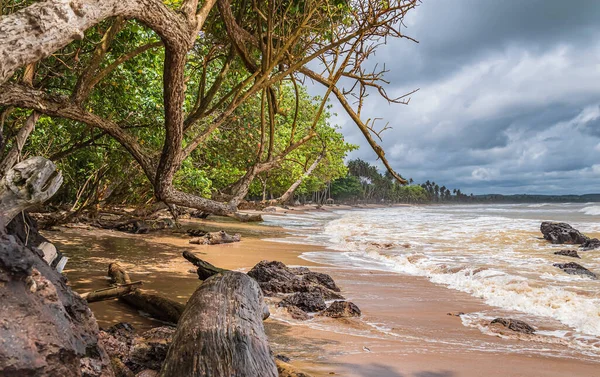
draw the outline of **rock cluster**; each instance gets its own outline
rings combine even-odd
[[[600,248],[600,240],[596,239],[598,238],[592,238],[594,239],[589,239],[582,243],[581,246],[582,250],[590,250],[598,248]]]
[[[597,278],[596,274],[590,271],[584,267],[578,264],[573,262],[567,263],[556,263],[552,265],[559,268],[568,274],[588,277],[594,280],[598,279]]]
[[[561,244],[565,243],[574,244],[581,244],[580,250],[586,251],[600,247],[600,240],[595,238],[591,239],[572,227],[566,223],[542,222],[540,229],[545,239],[555,244]],[[597,275],[586,268],[574,262],[568,263],[556,263],[552,265],[559,268],[568,274],[588,277],[595,280],[597,279]],[[579,253],[575,250],[561,250],[553,253],[556,255],[566,256],[581,259]]]
[[[280,307],[285,307],[292,318],[300,320],[310,319],[309,313],[320,312],[327,308],[325,300],[345,300],[340,293],[340,289],[332,278],[326,274],[312,271],[306,267],[290,268],[281,262],[275,261],[261,261],[250,270],[247,274],[258,282],[265,296],[270,297],[283,297],[279,304]],[[333,309],[324,311],[332,317],[360,316],[360,311],[355,304],[344,301],[337,301],[332,304]]]
[[[545,239],[549,241],[554,244],[581,244],[588,241],[588,237],[584,235],[566,223],[542,222],[540,229]]]
[[[135,335],[133,326],[126,323],[120,323],[100,332],[100,340],[109,354],[114,371],[118,371],[117,375],[126,376],[135,376],[146,375],[150,376],[158,374],[166,357],[168,349],[171,343],[175,328],[166,326],[154,328],[147,331],[140,335]]]
[[[357,317],[361,316],[361,311],[354,303],[345,301],[334,301],[322,314],[322,315],[333,318]]]
[[[41,239],[34,225],[24,228],[20,225],[12,224],[9,231],[13,234],[0,234],[0,318],[0,375],[15,376],[59,376],[63,377],[78,376],[111,376],[110,362],[107,353],[97,339],[98,327],[95,318],[84,300],[68,286],[66,278],[44,261],[42,252],[36,247]],[[24,218],[20,215],[15,218],[17,222]]]

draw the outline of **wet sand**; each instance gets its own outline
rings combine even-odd
[[[319,265],[298,258],[303,252],[314,251],[317,247],[264,241],[260,239],[283,236],[282,229],[251,224],[242,224],[226,219],[215,221],[190,220],[183,225],[212,230],[222,229],[243,234],[241,243],[214,246],[189,245],[187,235],[162,232],[146,235],[130,235],[115,231],[71,229],[45,233],[70,258],[66,272],[74,289],[79,292],[102,288],[108,283],[105,277],[108,263],[118,260],[131,274],[133,280],[144,280],[144,289],[156,291],[185,303],[200,282],[192,271],[194,267],[180,256],[184,250],[192,251],[203,259],[220,267],[245,271],[262,259],[279,260],[291,266],[303,265],[332,275],[347,298],[357,304],[363,312],[362,319],[340,320],[318,317],[306,323],[293,321],[277,308],[272,308],[273,317],[264,323],[274,351],[292,358],[292,363],[317,377],[334,375],[356,377],[561,376],[600,376],[600,364],[559,344],[550,344],[486,335],[476,328],[463,326],[459,317],[446,315],[450,312],[484,312],[490,309],[482,300],[433,284],[424,278],[366,270],[359,271]],[[114,300],[90,305],[102,328],[123,321],[131,322],[140,331],[160,324]]]

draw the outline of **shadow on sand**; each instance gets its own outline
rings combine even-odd
[[[357,364],[344,364],[342,365],[346,370],[362,377],[452,377],[456,375],[450,371],[422,371],[410,373],[400,373],[388,366],[374,363],[374,364],[361,365]]]

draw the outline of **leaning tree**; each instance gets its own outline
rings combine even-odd
[[[10,14],[0,18],[0,99],[2,128],[7,115],[16,110],[30,110],[18,134],[17,153],[41,115],[73,121],[98,130],[98,135],[112,137],[136,161],[151,185],[156,199],[167,204],[196,208],[207,212],[245,218],[237,212],[237,206],[256,177],[280,166],[285,157],[314,138],[317,125],[328,100],[335,98],[365,136],[374,151],[397,180],[405,182],[390,166],[375,138],[381,138],[371,119],[363,119],[362,111],[366,97],[374,91],[389,102],[407,103],[407,95],[391,99],[384,90],[386,68],[368,69],[367,59],[389,38],[407,38],[400,29],[406,13],[417,5],[417,0],[291,1],[208,0],[202,3],[196,0],[172,1],[148,0],[49,0],[42,2],[15,2]],[[252,97],[260,101],[260,121],[253,125],[259,132],[261,141],[255,162],[231,187],[228,202],[208,199],[176,188],[174,179],[182,164],[196,150],[203,147],[214,132],[234,119],[236,110]],[[149,131],[162,139],[158,147],[151,148],[129,122],[129,116],[110,114],[95,105],[94,96],[101,95],[102,83],[119,67],[144,53],[154,53],[162,57],[162,114]],[[290,116],[280,107],[282,85],[289,83],[296,88],[308,79],[324,86],[325,91],[310,127],[303,135],[291,133],[287,148],[277,151],[275,137],[283,116]],[[118,55],[111,53],[122,34],[133,22],[148,30],[148,38]],[[58,86],[50,85],[59,69],[69,78]],[[88,41],[89,31],[102,25],[99,40]],[[77,63],[77,68],[63,61],[65,55]],[[35,70],[45,70],[43,77],[36,79]],[[293,119],[300,111],[297,106],[291,110]],[[296,103],[300,100],[299,91],[295,89]],[[144,65],[137,68],[144,74]]]

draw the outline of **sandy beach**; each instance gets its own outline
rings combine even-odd
[[[225,219],[214,220],[183,220],[184,227],[196,227],[208,230],[224,229],[229,233],[242,233],[242,241],[238,243],[212,246],[190,245],[185,233],[160,232],[143,235],[131,235],[120,232],[77,228],[62,228],[57,232],[45,233],[70,259],[66,272],[74,290],[81,293],[106,286],[106,268],[111,261],[118,261],[128,270],[134,280],[143,280],[145,289],[153,290],[185,302],[199,284],[192,265],[180,256],[187,249],[216,266],[245,272],[261,260],[279,260],[291,266],[307,266],[317,271],[330,274],[341,288],[344,295],[361,308],[363,315],[360,319],[342,320],[319,317],[304,323],[292,320],[276,306],[271,308],[272,316],[264,323],[274,352],[289,357],[292,363],[313,376],[387,377],[564,376],[597,376],[600,365],[592,358],[580,357],[562,344],[545,344],[536,339],[527,339],[514,336],[500,337],[483,334],[478,328],[463,326],[461,318],[448,314],[458,312],[484,312],[490,308],[481,299],[434,284],[425,278],[371,270],[356,270],[316,264],[300,258],[300,254],[322,248],[314,246],[266,241],[262,239],[286,236],[281,228],[239,223]],[[115,301],[90,304],[100,326],[107,327],[122,321],[130,322],[140,331],[160,324]]]

